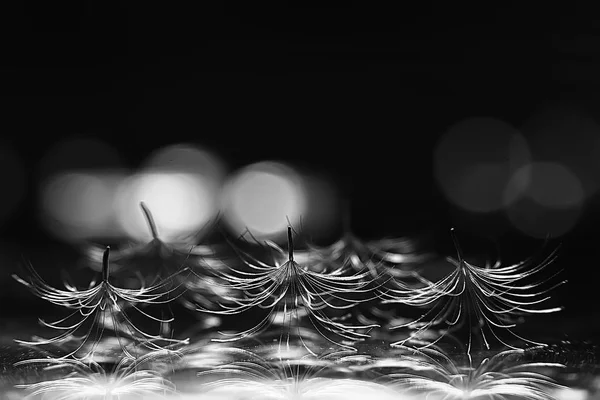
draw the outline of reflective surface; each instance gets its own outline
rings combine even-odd
[[[120,344],[107,337],[98,346],[94,359],[102,366],[106,380],[75,381],[67,392],[56,385],[59,381],[63,385],[76,368],[48,369],[48,362],[43,362],[48,353],[16,344],[12,339],[26,337],[40,330],[32,319],[4,320],[1,339],[0,366],[3,399],[23,399],[29,392],[14,385],[46,382],[50,387],[32,399],[147,399],[151,393],[159,398],[257,399],[262,398],[296,399],[357,398],[375,395],[379,398],[425,398],[416,388],[424,383],[436,386],[436,392],[427,398],[468,398],[464,391],[468,389],[491,390],[497,397],[503,389],[509,398],[523,398],[527,387],[518,382],[491,387],[502,377],[490,375],[488,383],[472,378],[473,373],[499,368],[499,372],[509,374],[510,368],[523,368],[529,383],[533,382],[531,374],[538,373],[549,382],[539,386],[547,398],[570,399],[592,399],[600,377],[600,350],[594,343],[594,317],[571,319],[555,317],[536,320],[523,326],[529,336],[537,339],[554,337],[546,348],[535,348],[503,358],[498,355],[502,349],[472,352],[472,361],[465,357],[464,344],[450,336],[427,349],[403,348],[389,346],[394,337],[384,338],[383,332],[357,346],[357,352],[339,350],[317,336],[302,335],[283,343],[279,339],[281,332],[276,329],[266,332],[261,336],[232,343],[217,343],[211,340],[219,334],[202,332],[190,338],[190,344],[183,347],[178,355],[160,356],[147,365],[136,366],[135,371],[153,370],[164,380],[151,382],[149,391],[142,395],[125,381],[111,380],[120,369],[115,366],[122,358]],[[42,359],[42,362],[18,366],[14,364],[25,359]],[[320,350],[316,357],[307,348]],[[76,376],[92,378],[87,372]],[[483,368],[485,358],[493,360]],[[176,391],[165,391],[165,386]],[[432,357],[437,352],[441,357]],[[77,385],[82,385],[76,394]]]

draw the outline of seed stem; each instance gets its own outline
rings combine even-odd
[[[110,250],[110,246],[107,246],[103,254],[102,269],[102,281],[106,283],[107,281],[108,283],[109,275],[109,262]]]
[[[455,248],[457,252],[458,260],[462,268],[463,264],[463,254],[457,237],[455,228],[453,226],[450,231],[451,236],[454,243]]]
[[[154,239],[158,239],[158,232],[156,224],[152,214],[150,210],[146,204],[142,201],[141,203],[140,201],[140,207],[141,207],[148,225],[152,235],[153,240]]]
[[[293,246],[294,248],[293,241],[293,236],[292,227],[290,226],[288,226],[288,231],[287,229],[288,237],[288,257],[290,262],[292,262],[294,261],[293,252]]]

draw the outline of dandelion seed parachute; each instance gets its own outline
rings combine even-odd
[[[229,261],[228,255],[223,246],[211,245],[197,245],[199,235],[193,235],[179,240],[167,243],[160,238],[159,231],[151,211],[145,203],[141,201],[140,206],[153,239],[148,242],[111,252],[110,264],[116,266],[115,271],[120,282],[134,282],[129,286],[134,287],[142,280],[150,280],[172,278],[173,285],[185,289],[182,295],[177,297],[177,301],[188,309],[195,310],[195,304],[202,304],[208,306],[215,302],[217,298],[222,298],[224,293],[223,285],[215,285],[216,276],[212,273],[213,269],[223,269]],[[101,251],[98,247],[91,247],[88,251],[88,257],[92,263],[92,267],[100,263]],[[194,274],[177,273],[185,269],[194,270]],[[206,226],[200,232],[210,231],[212,227]],[[201,275],[205,279],[194,279]],[[133,275],[134,280],[126,279]]]
[[[303,265],[314,271],[325,273],[341,270],[349,274],[354,272],[358,273],[369,272],[367,278],[371,281],[373,291],[385,289],[390,283],[401,284],[404,289],[418,288],[424,286],[425,279],[420,275],[420,268],[427,259],[431,258],[431,254],[417,251],[415,242],[406,238],[387,238],[378,240],[364,241],[359,238],[348,228],[350,224],[347,217],[345,233],[339,240],[328,246],[323,247],[309,244],[305,250],[297,252],[296,258]],[[383,325],[399,315],[400,310],[397,304],[393,307],[383,305],[378,301],[369,301],[352,308],[352,320],[364,325],[377,324]]]
[[[562,307],[543,307],[550,299],[549,293],[567,281],[562,281],[552,284],[558,273],[553,274],[549,277],[540,278],[545,269],[555,260],[556,250],[540,263],[535,266],[530,259],[513,265],[503,266],[499,260],[493,265],[479,266],[469,263],[464,259],[458,242],[452,230],[458,257],[446,259],[456,268],[449,275],[437,282],[430,282],[420,289],[408,289],[401,285],[384,293],[382,303],[396,303],[428,309],[421,317],[404,324],[392,327],[392,329],[404,328],[412,326],[416,327],[415,335],[434,326],[446,325],[449,332],[455,332],[464,327],[468,332],[468,351],[470,355],[474,328],[481,338],[486,349],[490,349],[489,339],[493,338],[503,345],[513,349],[518,349],[517,344],[512,344],[503,336],[507,335],[520,343],[539,346],[543,344],[522,337],[513,331],[521,316],[536,314],[547,314],[560,311]],[[405,344],[404,340],[396,344]]]
[[[238,250],[245,269],[232,267],[228,271],[218,272],[220,279],[226,283],[226,287],[241,295],[236,298],[224,298],[229,304],[219,302],[217,311],[198,307],[198,311],[226,315],[236,315],[255,308],[266,311],[266,316],[259,322],[247,330],[229,335],[222,341],[234,341],[263,332],[272,325],[278,315],[281,319],[281,340],[286,341],[291,331],[298,328],[298,321],[304,318],[308,319],[314,329],[333,344],[352,349],[350,344],[368,337],[367,331],[378,325],[345,325],[338,316],[331,317],[327,312],[332,311],[343,313],[360,303],[374,298],[369,272],[347,274],[343,268],[323,273],[313,271],[297,263],[294,258],[293,240],[291,226],[288,230],[288,253],[273,243],[266,242],[267,246],[273,251],[274,257],[272,262],[264,262],[243,251]]]
[[[187,344],[187,340],[172,339],[149,333],[139,327],[133,322],[131,314],[136,314],[163,326],[170,323],[172,319],[162,319],[154,316],[143,310],[141,306],[164,306],[175,299],[179,288],[173,287],[169,279],[147,286],[142,281],[140,289],[126,289],[115,286],[110,282],[109,247],[104,252],[102,276],[100,281],[93,280],[86,289],[81,289],[65,284],[66,290],[57,289],[47,284],[28,263],[28,277],[24,279],[16,275],[12,277],[25,286],[36,296],[58,306],[73,310],[68,316],[53,322],[40,321],[45,327],[61,332],[53,338],[28,341],[17,340],[18,343],[31,346],[61,345],[65,343],[75,342],[74,349],[59,358],[64,359],[72,356],[82,359],[92,356],[107,326],[112,329],[121,344],[121,348],[127,356],[132,357],[129,346],[121,335],[126,335],[125,339],[151,350],[165,350],[171,346]]]
[[[151,211],[145,203],[141,202],[140,207],[152,236],[150,241],[111,252],[110,262],[114,265],[114,273],[119,273],[124,270],[140,270],[151,276],[167,277],[172,275],[180,269],[183,264],[190,258],[199,257],[207,263],[213,263],[217,266],[222,266],[212,246],[197,244],[198,236],[194,235],[181,238],[177,241],[164,242],[161,238]],[[87,252],[92,268],[100,270],[104,248],[99,246],[91,246]],[[203,232],[210,229],[206,227],[199,231]]]

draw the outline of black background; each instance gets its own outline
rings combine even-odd
[[[600,118],[600,27],[594,13],[575,2],[558,6],[513,1],[481,6],[419,2],[390,8],[367,2],[345,2],[327,7],[317,2],[242,3],[195,2],[195,8],[174,3],[135,3],[80,0],[55,2],[22,2],[1,5],[0,94],[0,136],[17,149],[27,168],[27,195],[16,213],[1,227],[5,247],[18,250],[6,256],[7,271],[22,253],[42,264],[51,250],[59,254],[65,250],[43,231],[36,214],[36,187],[41,157],[61,136],[84,135],[101,138],[119,149],[125,164],[136,168],[153,149],[176,142],[196,142],[216,151],[234,168],[263,159],[282,159],[329,174],[352,203],[354,230],[366,237],[401,235],[434,237],[430,243],[451,254],[450,227],[458,224],[470,246],[499,246],[505,258],[518,258],[540,249],[541,242],[496,226],[498,216],[476,224],[460,223],[477,219],[459,212],[446,202],[433,181],[432,150],[437,138],[453,123],[469,116],[491,116],[518,125],[540,105],[553,100],[573,101]],[[574,231],[562,238],[561,264],[572,284],[559,295],[572,313],[593,311],[597,302],[597,240],[599,236],[597,211],[592,210]]]

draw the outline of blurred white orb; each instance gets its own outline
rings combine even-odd
[[[527,143],[519,131],[505,122],[492,118],[478,117],[465,119],[454,125],[440,138],[434,152],[434,169],[437,182],[445,197],[457,206],[470,212],[485,213],[497,211],[505,207],[507,199],[503,196],[505,188],[514,171],[531,160]]]
[[[581,205],[585,198],[585,193],[582,185],[578,177],[569,169],[565,166],[557,163],[545,162],[538,162],[527,165],[515,173],[516,178],[522,173],[530,178],[530,184],[525,193],[532,199],[542,205],[554,208],[566,208],[577,207]]]
[[[70,172],[56,175],[43,184],[41,203],[44,221],[49,229],[58,236],[64,239],[83,239],[105,235],[109,233],[113,212],[114,190],[121,176],[89,173]]]
[[[215,217],[218,209],[218,194],[212,181],[200,175],[185,173],[151,171],[135,175],[124,181],[117,191],[117,213],[119,222],[122,228],[127,235],[137,240],[150,240],[152,236],[147,222],[140,206],[141,201],[145,203],[152,213],[161,240],[168,241],[175,240],[199,232],[211,219]]]
[[[162,148],[152,153],[144,163],[144,169],[159,169],[163,171],[188,173],[193,174],[198,174],[220,182],[225,178],[226,171],[226,167],[223,161],[216,155],[209,151],[193,145],[184,143],[178,143]]]
[[[300,224],[301,218],[306,211],[307,195],[301,176],[287,165],[276,162],[260,162],[246,167],[231,177],[224,190],[223,215],[225,221],[235,234],[241,234],[248,230],[258,239],[278,240],[286,230],[289,223],[296,227]]]
[[[583,209],[586,194],[583,186],[578,177],[568,168],[562,164],[550,162],[534,162],[520,168],[514,174],[506,187],[505,198],[510,200],[510,204],[506,210],[509,219],[515,227],[532,237],[544,238],[548,235],[555,237],[563,235],[572,229],[578,221]]]
[[[152,213],[161,241],[175,241],[194,234],[200,234],[202,230],[218,213],[221,191],[225,173],[225,166],[217,156],[208,151],[189,144],[182,143],[168,146],[157,150],[150,155],[143,165],[142,172],[134,176],[122,185],[118,193],[118,218],[125,233],[132,238],[139,240],[147,240],[151,238],[151,232],[140,206],[142,200]]]

